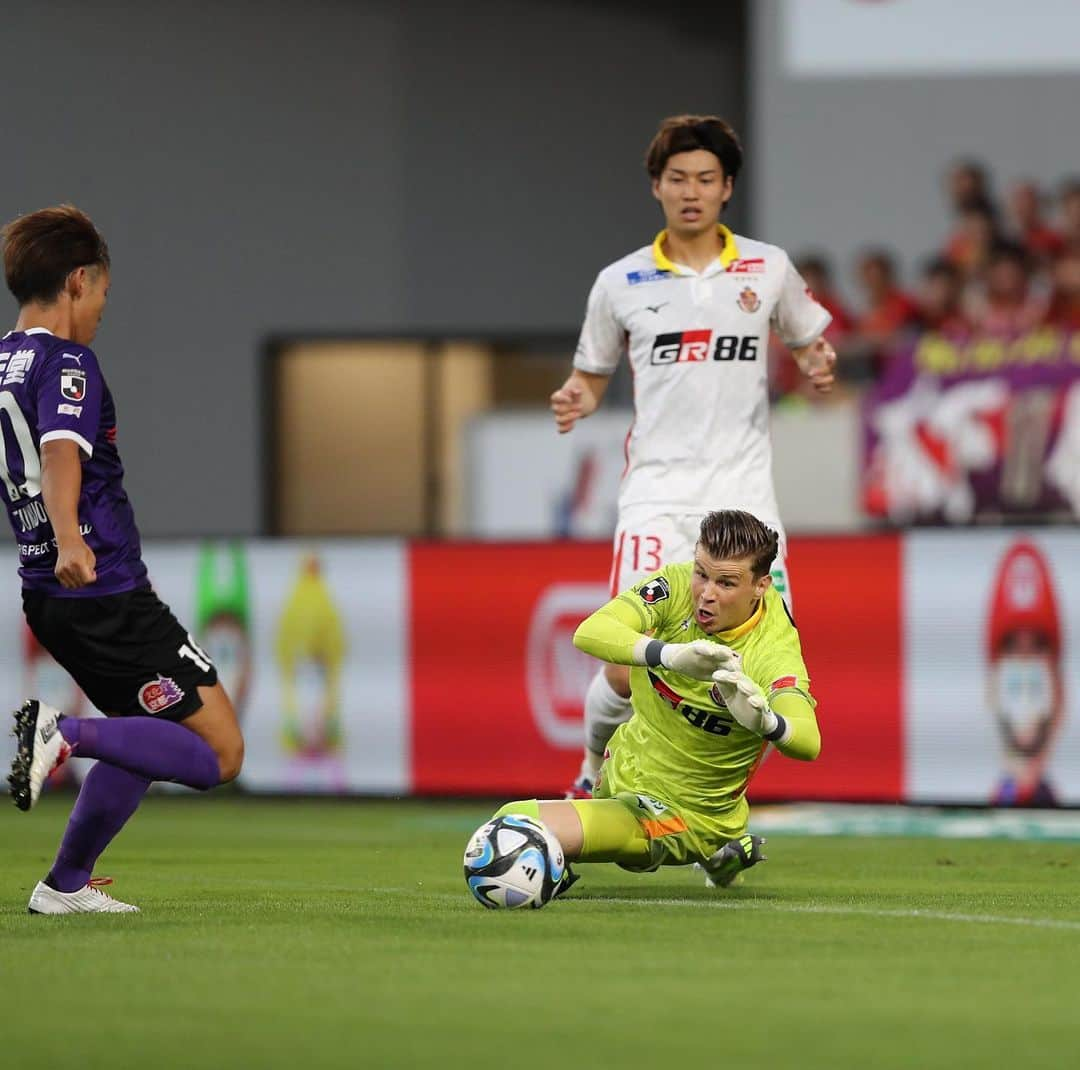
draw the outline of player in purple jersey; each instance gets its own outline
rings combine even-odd
[[[6,283],[20,306],[16,328],[0,339],[0,480],[19,549],[24,613],[33,633],[108,719],[79,720],[31,698],[14,714],[18,749],[9,780],[16,806],[27,811],[36,804],[47,775],[71,756],[98,759],[83,784],[52,867],[30,896],[31,914],[138,911],[100,891],[105,879],[92,877],[96,860],[138,807],[153,780],[170,781],[205,790],[237,777],[243,760],[243,741],[234,709],[210,659],[150,588],[117,448],[114,403],[91,348],[108,295],[110,262],[107,246],[89,218],[70,205],[41,210],[12,221],[2,231]]]

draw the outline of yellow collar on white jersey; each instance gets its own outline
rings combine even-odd
[[[663,251],[663,245],[669,233],[664,229],[657,234],[652,246],[652,254],[658,269],[677,275],[683,274],[678,267]],[[717,229],[723,243],[722,250],[719,259],[722,267],[726,269],[731,263],[739,258],[739,253],[734,234],[724,224],[718,224]]]

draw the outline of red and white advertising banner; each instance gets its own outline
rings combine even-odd
[[[413,789],[420,794],[490,794],[509,797],[551,796],[562,792],[578,772],[583,736],[581,716],[584,693],[599,663],[575,649],[570,639],[580,622],[608,598],[606,579],[610,566],[610,544],[550,543],[544,544],[415,544],[410,549],[412,690],[412,755]]]
[[[902,783],[902,653],[900,607],[900,538],[895,536],[791,538],[788,557],[794,608],[822,737],[820,758],[811,763],[795,761],[771,751],[752,781],[748,793],[750,800],[786,799],[898,801]]]
[[[571,636],[581,620],[608,599],[609,543],[449,544],[332,540],[249,540],[229,543],[149,542],[146,555],[155,588],[212,656],[239,709],[248,747],[241,785],[255,791],[493,796],[506,799],[558,795],[575,776],[581,755],[583,695],[599,663],[574,649]],[[791,539],[789,558],[795,609],[822,733],[822,756],[810,764],[771,754],[750,785],[752,801],[791,799],[1021,805],[1080,805],[1080,531],[1047,528]],[[94,715],[84,698],[23,627],[14,565],[0,574],[0,611],[14,640],[0,648],[0,665],[12,707],[25,695],[38,695],[75,714]],[[0,732],[0,763],[11,759],[11,739]]]
[[[412,629],[413,788],[420,794],[492,794],[509,797],[549,796],[563,791],[577,773],[583,742],[581,714],[585,690],[600,663],[574,649],[570,638],[581,620],[609,598],[604,580],[610,564],[609,544],[558,543],[535,545],[417,545],[411,549]],[[789,558],[798,621],[825,740],[821,759],[805,764],[773,755],[757,774],[750,790],[753,798],[897,800],[902,782],[900,698],[899,542],[895,536],[793,540]]]
[[[1022,529],[964,533],[916,532],[904,539],[905,801],[1007,805],[1080,805],[1080,534],[1074,529]]]

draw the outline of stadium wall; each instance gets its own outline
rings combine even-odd
[[[914,271],[952,229],[942,178],[951,161],[963,157],[985,161],[999,190],[1024,177],[1051,184],[1077,171],[1075,140],[1064,132],[1074,129],[1080,85],[1080,40],[1075,3],[1056,0],[1020,5],[1004,0],[909,0],[881,3],[853,3],[849,0],[784,0],[751,5],[750,123],[754,133],[749,162],[752,232],[797,254],[823,249],[835,263],[840,288],[851,290],[850,266],[858,249],[882,245],[895,249],[904,268]]]
[[[602,542],[448,544],[342,540],[253,540],[245,542],[150,542],[146,554],[154,585],[212,655],[241,712],[248,748],[241,786],[255,792],[529,796],[558,794],[576,768],[581,736],[581,704],[596,663],[574,649],[569,639],[580,620],[605,599],[610,547]],[[794,603],[822,726],[823,755],[810,764],[770,757],[753,781],[751,798],[978,804],[1036,801],[1080,805],[1080,593],[1073,579],[1080,532],[1030,529],[792,539],[790,558]],[[63,672],[32,642],[19,617],[16,581],[5,571],[0,588],[9,635],[23,637],[0,648],[0,674],[73,713],[92,714]]]
[[[121,449],[143,532],[156,535],[253,534],[260,530],[260,341],[273,332],[469,331],[575,329],[591,282],[599,267],[650,239],[659,225],[641,163],[645,145],[661,116],[690,108],[724,111],[743,126],[743,4],[727,4],[722,21],[703,3],[681,4],[677,14],[644,2],[573,4],[566,0],[476,0],[468,5],[319,0],[303,5],[235,0],[215,5],[151,5],[119,0],[90,5],[60,0],[4,11],[3,41],[10,73],[4,82],[4,166],[0,170],[2,219],[66,200],[90,212],[109,240],[114,264],[110,305],[96,346],[118,405]],[[658,75],[659,59],[678,55],[679,78]]]

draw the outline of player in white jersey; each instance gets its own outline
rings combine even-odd
[[[766,358],[770,329],[776,332],[815,387],[823,393],[832,388],[836,355],[822,334],[832,318],[814,299],[783,249],[731,233],[720,221],[742,164],[742,150],[731,126],[713,116],[676,116],[663,121],[645,156],[653,194],[663,210],[666,225],[653,242],[601,270],[591,292],[570,378],[550,397],[557,428],[563,434],[596,409],[621,358],[627,353],[634,381],[634,422],[628,435],[610,582],[613,595],[665,565],[692,557],[702,517],[712,509],[738,509],[754,514],[781,534],[781,548],[773,572],[775,586],[790,604],[784,537],[772,481]],[[608,740],[630,713],[629,674],[623,666],[604,665],[588,689],[585,706],[585,756],[570,797],[589,795]]]

